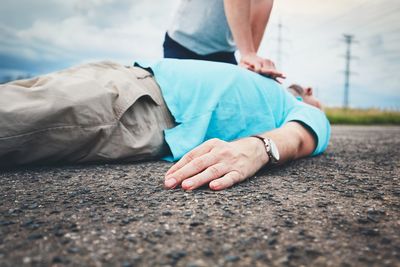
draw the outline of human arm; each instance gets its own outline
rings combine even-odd
[[[251,28],[254,45],[255,51],[257,52],[261,43],[266,28],[270,17],[273,5],[273,0],[251,0],[250,21]]]
[[[228,22],[230,28],[237,46],[241,55],[240,65],[248,69],[268,76],[275,79],[278,78],[284,78],[283,74],[275,69],[275,65],[271,60],[263,58],[257,55],[257,52],[266,28],[273,5],[273,0],[224,0],[224,4],[225,12]]]
[[[222,190],[242,181],[253,175],[267,163],[269,159],[263,144],[258,138],[248,137],[231,142],[227,142],[216,139],[209,140],[192,150],[168,170],[165,177],[165,188],[173,188],[179,185],[186,190],[192,190],[208,183],[211,190]],[[271,138],[276,144],[279,150],[281,158],[280,163],[306,156],[311,154],[317,145],[312,134],[301,124],[297,122],[289,122],[280,128],[265,133],[260,136]]]

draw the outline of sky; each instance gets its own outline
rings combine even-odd
[[[316,94],[326,106],[341,106],[343,102],[345,59],[346,46],[342,34],[353,34],[355,42],[351,46],[352,53],[349,102],[351,107],[395,109],[400,110],[400,43],[400,0],[330,0],[326,1],[314,0],[291,1],[287,0],[276,0],[268,26],[259,50],[261,56],[274,60],[287,76],[284,86],[294,82],[313,87]],[[0,5],[0,79],[39,75],[82,63],[103,60],[111,60],[125,64],[130,64],[136,59],[156,59],[162,57],[162,45],[164,34],[171,22],[179,0],[67,0],[3,1]],[[278,56],[278,24],[281,23],[281,57]]]

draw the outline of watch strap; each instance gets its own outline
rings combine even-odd
[[[269,158],[269,159],[266,165],[268,165],[276,163],[277,161],[273,155],[272,156],[271,147],[271,142],[269,138],[265,138],[257,135],[253,135],[250,137],[254,137],[260,139],[263,143],[267,154]]]

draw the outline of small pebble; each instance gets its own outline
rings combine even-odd
[[[240,259],[239,256],[235,255],[228,255],[224,257],[225,261],[230,262],[235,262],[239,260]]]
[[[81,250],[77,247],[69,247],[67,250],[67,252],[73,254],[81,252],[79,251]]]
[[[41,233],[34,233],[28,236],[29,241],[30,240],[35,240],[43,238],[43,234]]]

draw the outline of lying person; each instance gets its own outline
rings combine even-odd
[[[330,136],[330,125],[324,113],[319,109],[320,103],[312,94],[312,89],[304,90],[299,86],[286,92],[275,81],[231,64],[189,60],[164,59],[151,64],[140,63],[127,67],[109,62],[92,63],[31,79],[15,81],[0,86],[0,166],[7,167],[28,164],[46,164],[148,160],[161,158],[171,161],[180,160],[167,171],[165,178],[165,188],[173,188],[180,185],[184,190],[191,190],[206,184],[213,190],[225,189],[253,175],[266,164],[281,164],[289,160],[322,153],[327,147]]]

